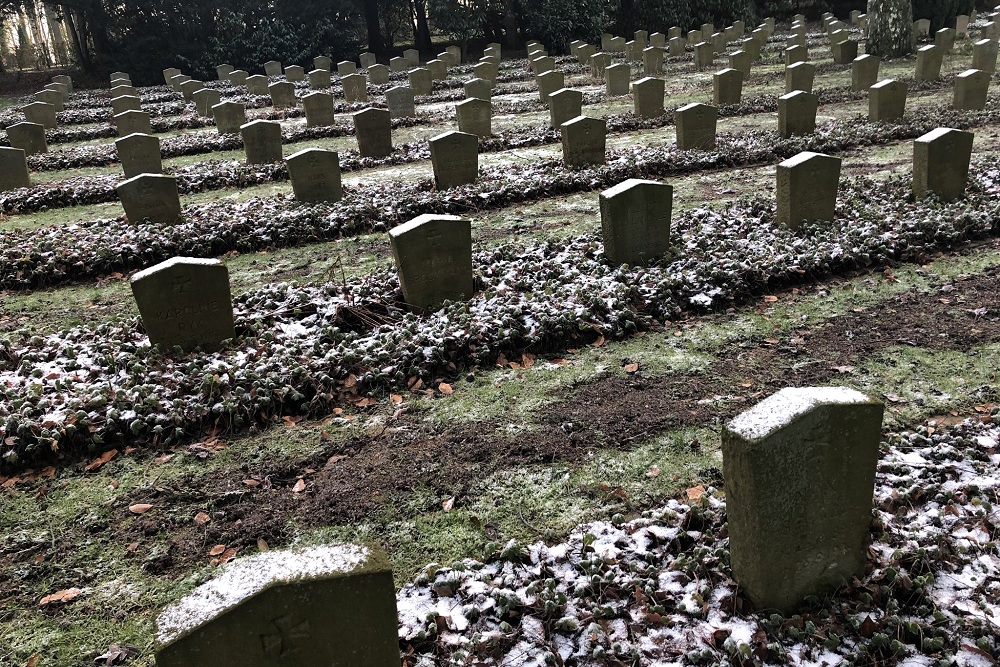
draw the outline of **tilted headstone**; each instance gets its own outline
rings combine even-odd
[[[924,81],[935,81],[941,79],[941,71],[943,60],[943,52],[940,47],[933,45],[927,45],[918,50],[917,55],[915,79],[919,82]]]
[[[982,110],[986,108],[989,85],[991,77],[990,73],[974,69],[968,69],[957,75],[954,86],[953,107],[958,110]]]
[[[151,118],[149,113],[141,111],[130,110],[113,116],[111,121],[117,129],[117,133],[119,137],[124,137],[134,133],[152,134]]]
[[[487,138],[492,135],[492,106],[490,102],[477,99],[468,99],[455,105],[458,127],[461,132]]]
[[[59,113],[65,110],[64,101],[64,95],[60,92],[53,90],[43,90],[33,95],[35,99],[41,102],[51,104],[55,107],[56,112]]]
[[[718,107],[697,103],[692,103],[675,110],[675,126],[677,147],[682,150],[711,150],[715,148],[718,116]]]
[[[904,115],[908,90],[907,82],[900,80],[887,79],[877,83],[869,89],[869,120],[873,122],[884,122],[902,119]]]
[[[255,120],[241,126],[240,131],[244,144],[244,149],[248,164],[261,164],[282,162],[283,158],[281,124],[275,121]]]
[[[632,84],[633,110],[636,116],[640,118],[654,118],[664,115],[665,80],[648,76],[638,80]]]
[[[606,141],[607,129],[606,120],[580,116],[563,124],[560,129],[564,164],[569,167],[582,167],[594,165],[603,165],[606,161]]]
[[[221,91],[214,89],[203,88],[194,93],[193,98],[197,112],[199,116],[209,118],[213,116],[212,108],[221,103]]]
[[[290,82],[301,82],[305,80],[306,73],[304,67],[297,65],[293,65],[285,68],[284,72],[286,80]]]
[[[218,133],[221,134],[235,134],[239,133],[242,126],[247,123],[245,104],[231,101],[226,101],[212,107],[212,111]]]
[[[858,42],[850,39],[845,40],[832,44],[833,61],[837,64],[850,64],[858,55]]]
[[[316,56],[313,61],[313,69],[325,70],[331,73],[333,64],[332,58],[328,56]]]
[[[998,42],[994,39],[983,39],[975,42],[973,53],[972,68],[980,70],[991,74],[995,73],[997,69],[998,51]]]
[[[546,106],[549,101],[549,95],[556,91],[565,87],[565,77],[563,72],[556,70],[552,70],[536,76],[536,82],[540,101]]]
[[[409,85],[415,96],[426,96],[431,94],[433,90],[433,82],[431,74],[429,70],[425,68],[414,68],[408,73]]]
[[[42,125],[24,121],[7,127],[6,131],[11,147],[23,150],[26,155],[42,154],[48,151],[45,129]]]
[[[741,71],[731,68],[727,68],[716,72],[713,76],[713,101],[716,106],[727,106],[741,104],[742,96],[743,81],[744,77]]]
[[[798,135],[806,135],[814,133],[816,128],[816,119],[818,107],[818,97],[811,93],[797,90],[778,98],[779,135],[783,138],[788,138]]]
[[[268,77],[279,77],[282,73],[282,64],[277,61],[269,61],[264,64],[265,75]]]
[[[295,94],[295,87],[293,83],[286,81],[270,84],[268,88],[272,104],[275,108],[289,108],[297,106],[297,98]]]
[[[391,131],[391,118],[388,110],[370,107],[352,114],[360,157],[382,158],[390,154],[393,149]]]
[[[419,311],[436,309],[445,301],[467,301],[474,293],[472,258],[471,224],[469,220],[455,216],[426,214],[417,217],[390,230],[390,242],[404,300],[410,307]]]
[[[177,223],[181,219],[182,211],[176,181],[173,176],[158,174],[144,173],[121,182],[116,188],[129,223],[136,224],[148,219],[151,223],[170,225]]]
[[[695,68],[700,71],[711,68],[714,64],[715,56],[714,48],[712,42],[701,42],[694,45],[694,56]]]
[[[491,101],[492,91],[492,85],[489,80],[483,79],[475,78],[468,81],[464,84],[464,94],[467,99],[475,98],[487,101]]]
[[[331,72],[327,69],[314,69],[308,73],[309,87],[314,90],[324,91],[330,89],[331,85]]]
[[[401,85],[390,88],[385,92],[387,108],[388,106],[391,118],[404,118],[415,117],[415,110],[414,95],[412,89],[408,86]]]
[[[390,81],[390,70],[388,66],[379,64],[374,64],[367,68],[368,77],[372,85],[387,85]]]
[[[605,255],[613,264],[641,265],[666,255],[670,247],[670,228],[673,193],[673,186],[649,180],[630,179],[602,192],[599,197]]]
[[[236,337],[228,269],[220,260],[185,257],[175,257],[135,274],[129,282],[144,327],[152,345],[167,350],[177,347],[187,351],[200,347],[211,350],[219,347],[223,341]],[[176,643],[173,649],[161,649],[157,656],[157,663],[163,665],[200,664],[202,660],[217,661],[212,655],[231,657],[243,647],[237,645],[225,647],[226,654],[211,653],[211,646],[203,645],[199,650],[198,632],[182,640],[183,632],[179,632],[168,639],[161,634],[161,642]],[[186,613],[174,619],[175,629],[189,619],[194,626],[201,623]],[[219,658],[217,664],[231,664],[224,658]],[[193,662],[174,662],[182,657]],[[236,643],[244,645],[257,642],[244,641]],[[161,632],[165,626],[161,619]]]
[[[479,138],[475,135],[460,132],[450,131],[433,137],[429,142],[435,183],[437,189],[442,190],[474,182],[478,175],[478,146]]]
[[[582,115],[583,92],[565,87],[556,91],[549,96],[549,115],[550,127],[557,130],[565,122]]]
[[[53,129],[57,127],[57,119],[55,106],[51,104],[40,102],[34,102],[21,108],[22,113],[28,122],[39,124],[48,129]]]
[[[342,199],[341,173],[338,152],[316,148],[309,148],[293,154],[286,161],[295,198],[300,201],[309,202],[336,202]]]
[[[784,60],[786,68],[798,62],[805,62],[809,61],[809,57],[807,48],[802,46],[797,46],[784,50]]]
[[[789,615],[805,597],[830,593],[864,570],[872,515],[875,476],[884,407],[881,403],[852,389],[840,387],[782,389],[730,422],[722,433],[723,468],[726,481],[727,520],[733,576],[758,610],[774,609]]]
[[[936,32],[934,42],[935,46],[941,48],[944,53],[949,53],[953,50],[955,41],[955,30],[952,28],[942,28]]]
[[[125,178],[129,179],[144,174],[159,174],[163,173],[160,141],[158,137],[146,134],[132,134],[116,140],[115,144],[119,160],[122,166]]]
[[[335,118],[333,102],[333,96],[329,93],[314,91],[304,96],[302,99],[303,106],[306,118],[306,127],[327,127],[335,124]]]
[[[223,81],[227,80],[229,76],[235,69],[232,65],[226,64],[221,64],[216,67],[217,76],[218,80]]]
[[[852,62],[852,91],[859,91],[867,90],[878,82],[881,59],[877,56],[869,54],[865,54],[857,57]]]
[[[802,152],[778,165],[776,174],[777,224],[794,229],[799,228],[804,221],[832,221],[835,216],[837,195],[841,170],[841,159],[813,152]]]
[[[345,101],[349,103],[359,103],[368,101],[367,84],[367,80],[363,74],[351,74],[341,77],[341,82],[343,86]]]
[[[26,153],[23,149],[10,147],[0,147],[0,191],[7,191],[30,186],[30,181]]]
[[[797,90],[811,93],[813,89],[816,68],[814,64],[809,62],[798,62],[785,69],[785,90],[786,94]]]
[[[265,96],[269,95],[268,78],[262,75],[256,75],[246,78],[246,84],[250,95]]]
[[[248,72],[244,70],[234,70],[229,76],[229,80],[232,85],[239,87],[247,86],[247,80],[249,76]]]
[[[937,128],[914,141],[913,172],[913,193],[919,199],[933,193],[945,201],[952,201],[963,197],[966,189],[974,137],[972,132],[948,128]]]

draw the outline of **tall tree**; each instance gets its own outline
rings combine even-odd
[[[378,0],[361,0],[367,33],[368,39],[368,48],[372,53],[381,54],[385,52],[385,43],[382,35]]]
[[[868,0],[867,10],[868,34],[866,52],[884,58],[894,58],[913,53],[915,44],[913,32],[913,13],[911,0]]]

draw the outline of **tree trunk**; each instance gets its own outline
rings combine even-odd
[[[868,0],[867,11],[868,33],[866,53],[885,58],[894,58],[911,54],[914,50],[915,42],[913,32],[913,17],[911,0]]]
[[[430,55],[432,50],[432,45],[426,11],[426,0],[413,0],[412,6],[415,18],[416,29],[415,30],[415,48],[423,54]]]
[[[381,31],[381,26],[378,2],[377,0],[363,0],[363,4],[368,40],[368,49],[373,53],[380,55],[385,52],[385,46]]]

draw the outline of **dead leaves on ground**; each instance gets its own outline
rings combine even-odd
[[[45,596],[39,601],[39,606],[44,607],[64,605],[69,603],[78,598],[84,592],[79,588],[71,588],[60,590]]]

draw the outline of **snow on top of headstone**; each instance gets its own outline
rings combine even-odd
[[[293,583],[301,580],[325,577],[349,573],[366,564],[371,554],[369,549],[361,545],[346,544],[324,546],[295,551],[281,551],[265,552],[237,560],[228,565],[221,575],[203,584],[175,604],[167,608],[157,619],[158,641],[162,644],[170,643],[191,630],[217,617],[251,597],[274,585]]]
[[[874,400],[859,391],[844,387],[806,387],[804,388],[786,388],[770,396],[735,418],[728,425],[729,430],[747,440],[755,440],[760,439],[788,425],[800,416],[821,405],[870,404]]]

